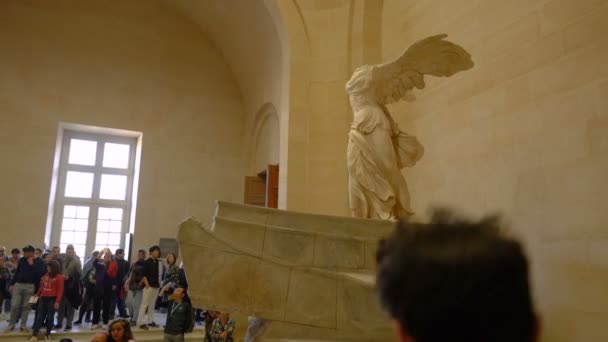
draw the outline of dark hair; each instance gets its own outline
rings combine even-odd
[[[139,248],[138,253],[141,253],[146,254],[146,250],[144,249],[140,249]]]
[[[172,265],[175,265],[177,261],[177,258],[175,254],[173,253],[169,253],[166,255],[167,263],[169,264],[169,259],[168,261],[169,256],[173,256],[173,263]],[[169,267],[171,265],[171,264],[170,263]]]
[[[124,249],[120,248],[116,250],[115,253],[116,254],[124,254]]]
[[[57,275],[61,273],[61,268],[59,262],[55,260],[52,260],[47,263],[47,266],[51,267],[50,268],[50,276],[51,278],[55,278]]]
[[[66,252],[68,250],[74,250],[74,246],[72,244],[68,244],[66,248]]]
[[[446,210],[436,211],[430,224],[422,224],[399,222],[391,235],[379,243],[377,254],[377,287],[383,307],[400,323],[408,335],[418,342],[459,341],[475,342],[490,341],[498,342],[517,341],[528,342],[534,339],[536,331],[536,322],[529,288],[527,259],[519,242],[505,236],[500,231],[498,217],[492,217],[476,222],[453,218]]]
[[[23,253],[30,252],[34,252],[35,250],[35,248],[31,245],[27,245],[22,248]],[[15,249],[12,250],[15,251]]]
[[[149,250],[150,254],[154,252],[156,250],[158,250],[160,253],[160,249],[159,246],[155,245],[149,248]]]
[[[14,248],[11,250],[11,254],[16,254],[14,253],[20,254],[21,252],[18,248]]]
[[[118,319],[113,321],[109,324],[108,331],[108,335],[109,333],[108,339],[113,341],[116,342],[123,342],[121,341],[114,341],[111,335],[112,330],[112,326],[117,323],[122,323],[124,332],[123,341],[135,340],[134,339],[133,334],[131,328],[131,327],[128,321],[123,319]]]
[[[58,246],[53,246],[51,250],[58,249],[60,250],[60,247]]]
[[[58,341],[60,342],[73,342],[73,340],[69,338],[63,338]]]

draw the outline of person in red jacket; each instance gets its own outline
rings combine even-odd
[[[34,324],[32,336],[29,340],[30,342],[37,341],[38,334],[43,322],[46,321],[46,331],[45,340],[50,342],[50,336],[54,320],[53,318],[56,310],[58,310],[63,296],[64,288],[64,280],[60,270],[60,264],[55,260],[53,260],[47,264],[47,273],[41,278],[38,292],[35,294],[39,297],[37,304],[38,315]]]
[[[106,247],[99,255],[99,258],[93,261],[93,266],[95,270],[95,279],[96,277],[94,304],[93,319],[91,325],[91,330],[95,330],[101,328],[109,322],[111,299],[113,286],[116,286],[117,280],[118,267],[116,261],[113,260],[111,251]],[[103,319],[103,325],[99,325],[100,314],[103,308],[102,321]]]

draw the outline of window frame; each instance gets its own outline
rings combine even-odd
[[[135,200],[137,188],[141,142],[141,133],[133,132],[125,135],[123,130],[103,129],[77,125],[80,127],[60,127],[60,135],[57,140],[60,145],[57,150],[59,156],[56,156],[54,180],[55,189],[51,193],[49,209],[50,223],[50,234],[48,234],[49,226],[47,221],[47,245],[54,246],[60,246],[64,209],[65,205],[85,206],[89,207],[87,238],[84,255],[79,255],[86,258],[95,249],[97,237],[98,212],[100,207],[109,208],[122,208],[122,214],[120,240],[115,244],[124,249],[126,233],[133,232]],[[93,173],[92,198],[85,198],[65,197],[65,190],[68,171],[72,171]],[[71,139],[79,139],[97,142],[95,162],[94,166],[72,164],[68,163],[71,144]],[[127,177],[125,199],[121,200],[103,199],[99,198],[101,187],[101,178],[103,174],[116,175],[123,175]],[[103,167],[103,155],[106,143],[129,144],[129,155],[128,166],[126,169]]]

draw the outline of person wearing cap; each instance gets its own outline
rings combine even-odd
[[[6,330],[8,333],[14,329],[19,311],[21,310],[21,332],[29,332],[26,326],[28,316],[31,308],[29,304],[30,297],[37,291],[42,277],[46,270],[44,263],[40,258],[35,258],[34,253],[35,249],[32,245],[28,245],[23,248],[23,257],[20,258],[16,266],[16,270],[9,289],[12,294],[12,300],[9,324]]]

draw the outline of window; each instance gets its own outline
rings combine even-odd
[[[141,137],[141,133],[72,125],[64,125],[60,130],[49,210],[49,221],[47,225],[47,245],[59,245],[63,252],[68,244],[73,244],[77,255],[85,258],[94,250],[100,250],[107,247],[114,251],[119,248],[124,248],[126,234],[133,232],[135,202],[137,185],[137,174]]]

